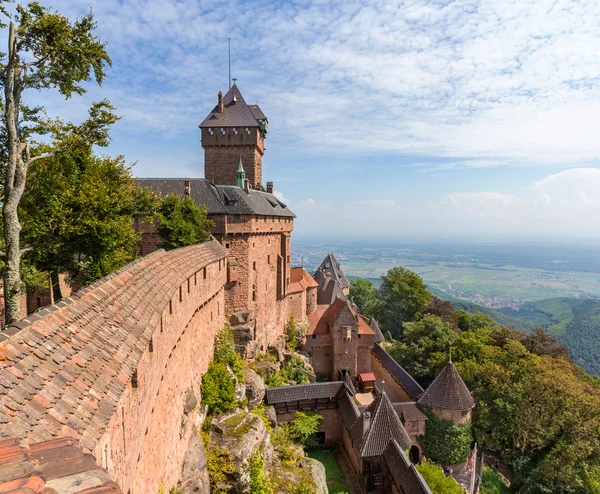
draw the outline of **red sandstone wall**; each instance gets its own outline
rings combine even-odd
[[[187,425],[183,427],[184,415],[183,410],[186,390],[191,387],[199,398],[200,377],[206,370],[212,354],[215,334],[224,324],[224,305],[225,261],[221,260],[207,266],[207,275],[205,280],[202,267],[176,290],[171,300],[172,314],[168,305],[163,313],[161,322],[154,330],[152,339],[153,353],[147,348],[138,366],[138,388],[127,387],[106,431],[97,445],[94,453],[113,479],[129,494],[152,494],[157,492],[162,480],[167,490],[175,485],[179,477],[193,422],[197,414],[192,414]]]
[[[430,410],[439,417],[444,419],[451,420],[457,424],[465,422],[471,419],[471,411],[464,411],[448,410],[435,408]]]
[[[392,375],[388,373],[386,369],[371,355],[371,367],[372,371],[376,373],[376,375],[384,375],[385,385],[386,390],[391,389],[393,394],[399,397],[401,402],[408,402],[415,401],[410,398],[406,392],[396,381]]]
[[[360,466],[358,457],[356,452],[353,446],[352,447],[352,442],[348,431],[345,426],[342,429],[342,442],[345,451],[355,472],[360,472]]]
[[[259,149],[253,145],[239,146],[221,147],[213,146],[205,147],[205,156],[204,177],[218,185],[236,185],[237,175],[237,169],[241,157],[246,176],[252,186],[262,183],[262,155]]]
[[[308,336],[307,340],[302,350],[306,352],[310,353],[312,366],[316,374],[322,374],[330,376],[332,371],[333,348],[330,334],[320,334],[315,336],[315,338]]]

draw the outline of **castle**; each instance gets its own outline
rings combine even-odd
[[[290,419],[294,410],[319,410],[325,418],[320,432],[324,442],[341,442],[364,492],[428,493],[428,488],[404,451],[416,462],[421,454],[417,437],[423,433],[426,419],[422,408],[457,422],[468,420],[475,402],[450,362],[426,391],[386,353],[377,322],[363,318],[348,296],[349,284],[334,256],[328,255],[313,277],[304,269],[291,266],[290,237],[295,216],[273,193],[273,183],[262,184],[262,160],[269,121],[257,105],[247,105],[235,84],[224,96],[219,92],[216,105],[200,126],[205,154],[205,179],[138,179],[138,183],[162,195],[175,194],[205,205],[215,225],[210,241],[167,252],[157,249],[159,238],[153,225],[135,224],[142,232],[142,257],[120,270],[61,301],[36,312],[0,332],[0,489],[36,485],[58,491],[67,484],[70,492],[143,494],[157,492],[160,486],[177,484],[188,443],[201,420],[201,379],[212,357],[215,336],[229,315],[239,352],[249,359],[272,346],[281,348],[285,340],[284,327],[291,317],[308,322],[309,330],[303,348],[322,383],[268,389],[265,402],[274,406],[280,421]],[[25,466],[24,459],[38,465],[42,472]],[[47,451],[45,460],[40,460],[40,451]]]

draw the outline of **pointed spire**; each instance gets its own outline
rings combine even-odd
[[[450,360],[438,375],[425,391],[418,401],[420,405],[430,408],[436,408],[448,410],[469,410],[475,407],[475,402],[473,397],[457,370]]]
[[[237,176],[236,185],[241,188],[244,188],[246,176],[243,166],[241,157],[240,156],[239,167],[238,165]]]

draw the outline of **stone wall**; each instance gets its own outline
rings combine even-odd
[[[217,185],[236,185],[238,164],[241,158],[246,176],[252,186],[262,183],[262,154],[260,149],[255,145],[240,145],[238,146],[204,146],[205,156],[204,177]]]
[[[330,334],[319,334],[315,335],[309,335],[303,348],[303,351],[308,352],[311,356],[311,362],[315,374],[330,377],[332,372],[332,364],[333,352],[332,339]]]
[[[404,402],[408,402],[413,401],[402,386],[400,386],[396,380],[380,363],[375,357],[371,355],[371,370],[378,376],[384,376],[385,386],[386,390],[390,389],[392,390],[392,394],[400,398],[400,401]]]
[[[191,392],[199,399],[199,383],[211,357],[215,335],[224,322],[224,288],[226,269],[226,251],[216,241],[167,252],[158,251],[135,262],[67,299],[44,309],[0,333],[0,354],[3,360],[0,378],[8,385],[0,390],[0,438],[16,437],[37,441],[67,436],[76,437],[122,487],[124,492],[135,494],[156,493],[162,481],[168,489],[177,482],[197,411],[184,409],[184,402]]]
[[[444,409],[434,408],[430,410],[437,416],[444,419],[453,421],[456,425],[471,420],[472,411],[470,410],[461,411],[457,410],[450,410]]]

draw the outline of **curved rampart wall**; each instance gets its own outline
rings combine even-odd
[[[162,481],[167,491],[178,479],[187,445],[197,413],[184,414],[184,404],[191,391],[199,398],[199,384],[213,351],[214,337],[224,322],[224,284],[226,280],[226,251],[216,240],[169,252],[159,251],[140,259],[69,298],[30,316],[0,333],[0,438],[17,437],[33,441],[41,441],[68,435],[78,438],[83,447],[94,453],[98,461],[126,493],[141,494],[157,492]]]

